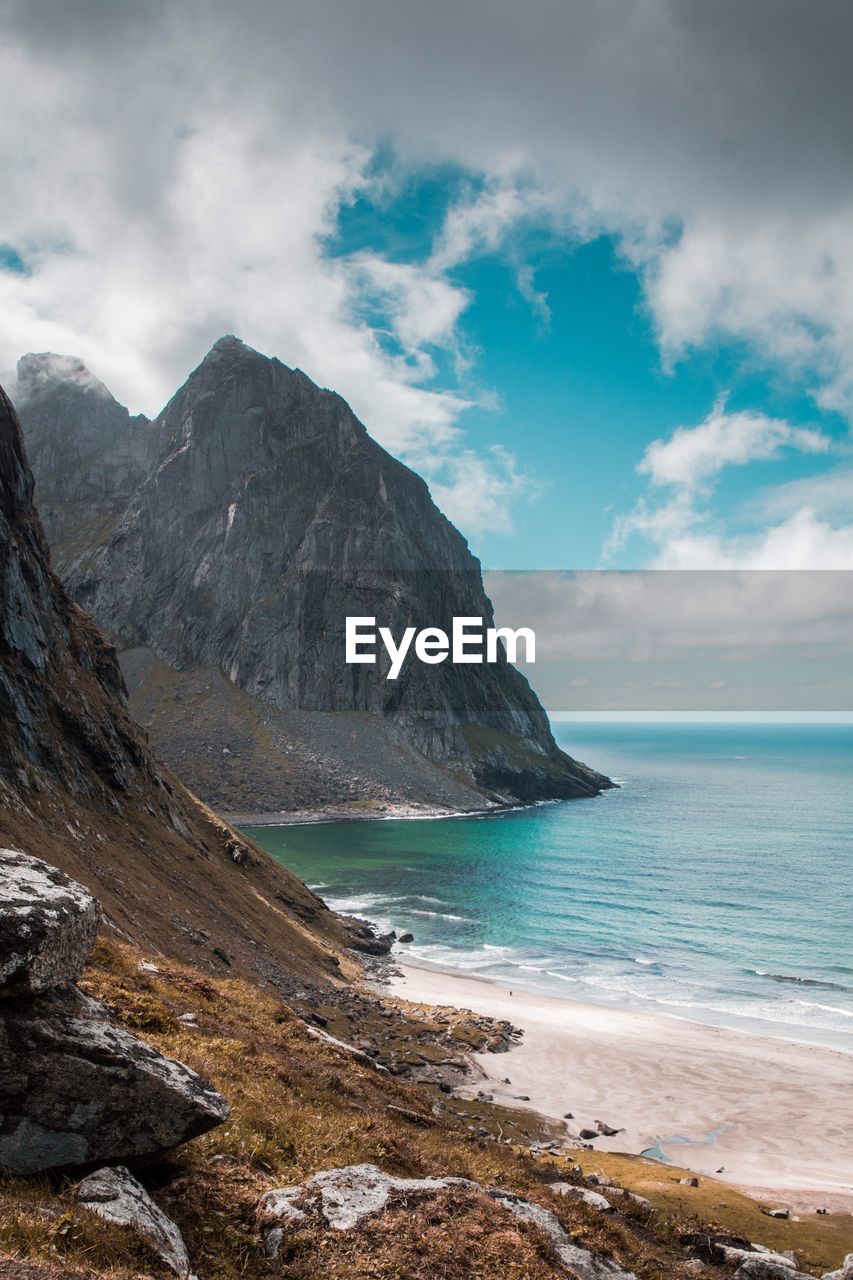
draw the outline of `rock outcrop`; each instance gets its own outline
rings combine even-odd
[[[342,398],[230,336],[219,341],[151,426],[131,426],[111,408],[109,419],[121,461],[115,481],[116,504],[128,491],[127,440],[156,458],[118,521],[88,515],[63,479],[62,452],[76,413],[90,413],[91,394],[78,391],[79,371],[65,400],[51,380],[49,397],[26,390],[34,363],[53,357],[26,357],[22,417],[37,460],[40,493],[48,504],[59,567],[73,595],[128,650],[155,655],[170,671],[219,673],[251,699],[261,723],[247,729],[287,754],[288,725],[277,722],[276,712],[298,712],[335,718],[335,728],[314,726],[308,739],[323,739],[358,795],[357,781],[369,788],[383,768],[378,798],[433,802],[442,795],[448,807],[595,795],[609,780],[567,757],[554,742],[546,715],[524,677],[504,659],[494,665],[430,665],[409,659],[397,681],[386,681],[383,666],[347,665],[343,651],[346,616],[372,616],[398,636],[406,626],[451,628],[453,616],[494,620],[477,561],[458,532],[435,507],[425,482],[376,444]],[[145,707],[154,733],[168,735],[183,711],[191,720],[195,707],[156,702]],[[391,746],[388,761],[361,737],[352,715],[380,725]],[[217,776],[203,785],[209,798],[223,802],[233,767],[220,746]],[[268,808],[290,807],[281,779],[268,797]],[[222,693],[221,727],[240,714]],[[247,808],[244,789],[230,806]],[[406,770],[406,751],[420,762]]]
[[[84,1167],[109,1161],[148,1161],[222,1123],[228,1116],[227,1102],[210,1086],[182,1063],[166,1058],[137,1037],[111,1023],[106,1008],[71,987],[25,1000],[5,1000],[0,1003],[0,1170],[24,1176],[54,1168]]]
[[[223,1098],[188,1067],[163,1055],[121,1027],[112,1024],[105,1006],[86,996],[74,986],[93,942],[100,914],[97,905],[82,888],[42,862],[15,851],[3,851],[0,868],[15,886],[13,892],[0,892],[0,936],[15,960],[6,985],[0,986],[0,1171],[22,1176],[56,1168],[85,1167],[105,1160],[149,1160],[225,1121],[230,1109]],[[54,943],[53,963],[46,963],[45,948]]]
[[[498,1188],[486,1187],[463,1177],[402,1178],[387,1174],[371,1163],[325,1170],[299,1185],[269,1192],[262,1198],[257,1210],[267,1255],[276,1258],[287,1234],[317,1225],[341,1232],[353,1230],[366,1218],[384,1211],[394,1201],[408,1202],[435,1199],[442,1192],[450,1191],[458,1196],[457,1213],[464,1212],[464,1198],[472,1196],[489,1200],[517,1220],[531,1225],[546,1239],[568,1273],[582,1280],[634,1280],[633,1274],[608,1257],[596,1254],[574,1243],[556,1216],[542,1206]]]
[[[36,500],[45,531],[59,561],[75,564],[77,573],[84,573],[86,560],[93,547],[91,528],[97,527],[104,538],[113,531],[133,494],[144,481],[154,459],[156,437],[147,418],[133,417],[115,400],[105,386],[76,358],[48,354],[24,356],[18,364],[15,400],[33,426],[27,443],[30,463],[39,480]]]
[[[551,1184],[550,1190],[555,1194],[580,1201],[595,1211],[609,1213],[614,1211],[610,1200],[603,1195],[590,1189],[570,1183],[559,1182]]]
[[[78,980],[93,946],[101,920],[100,908],[90,894],[59,870],[16,850],[0,849],[0,997],[34,994]]]
[[[82,1180],[75,1189],[79,1205],[111,1223],[132,1229],[141,1236],[164,1265],[184,1280],[191,1272],[186,1246],[180,1231],[174,1222],[156,1205],[140,1182],[124,1166],[100,1169]]]
[[[327,981],[339,975],[338,950],[347,946],[354,931],[293,876],[200,804],[154,757],[143,733],[128,712],[124,683],[114,650],[51,572],[47,543],[33,503],[33,484],[15,411],[0,389],[0,847],[33,851],[86,887],[102,905],[108,927],[154,952],[181,957],[200,967],[275,984],[282,991],[306,980]],[[41,962],[47,975],[52,963],[46,933]],[[15,966],[7,942],[3,943],[5,961]]]

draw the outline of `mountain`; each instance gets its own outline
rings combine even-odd
[[[147,418],[131,416],[77,358],[51,355],[28,355],[18,362],[15,400],[26,407],[31,420],[52,424],[50,431],[32,431],[27,442],[30,466],[39,478],[39,514],[57,563],[70,565],[112,533],[133,494],[142,485],[154,460],[156,437]]]
[[[57,567],[75,597],[120,646],[135,710],[164,755],[205,798],[226,809],[284,809],[326,804],[375,806],[396,801],[470,810],[487,804],[594,795],[609,781],[558,750],[542,707],[524,677],[504,659],[494,665],[425,665],[410,658],[396,681],[385,680],[385,668],[345,663],[344,628],[347,615],[373,616],[398,637],[406,626],[451,628],[454,615],[494,621],[477,562],[460,534],[436,507],[423,480],[376,444],[341,397],[230,336],[220,339],[153,423],[131,417],[79,363],[50,356],[25,356],[19,374],[21,420],[35,461],[39,500],[48,510]],[[85,473],[95,440],[99,460],[94,480]]]
[[[144,735],[128,713],[124,683],[114,650],[51,572],[46,538],[33,504],[33,481],[13,407],[0,388],[0,843],[59,867],[95,894],[114,933],[154,951],[161,949],[214,972],[244,975],[289,991],[294,982],[326,980],[338,974],[342,960],[334,953],[362,940],[298,880],[200,804],[152,755]]]

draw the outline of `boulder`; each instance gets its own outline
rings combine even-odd
[[[145,1240],[163,1264],[184,1280],[190,1273],[189,1260],[185,1244],[177,1225],[161,1211],[135,1177],[124,1167],[102,1168],[85,1178],[76,1189],[78,1204],[111,1223],[134,1230]]]
[[[737,1266],[748,1260],[751,1261],[755,1258],[760,1258],[764,1262],[783,1268],[790,1273],[796,1271],[796,1259],[791,1255],[774,1251],[759,1245],[752,1245],[747,1249],[721,1244],[717,1246],[718,1252],[715,1261]]]
[[[26,999],[8,999],[0,1002],[0,1169],[12,1175],[27,1175],[55,1168],[85,1167],[110,1161],[130,1163],[152,1159],[223,1122],[229,1114],[228,1104],[214,1089],[185,1065],[166,1057],[124,1029],[111,1024],[104,1006],[71,988]]]
[[[734,1274],[734,1280],[811,1280],[807,1275],[794,1268],[775,1262],[769,1257],[760,1253],[756,1253],[746,1257]]]
[[[614,1208],[608,1199],[603,1195],[588,1188],[565,1182],[557,1182],[550,1185],[551,1192],[564,1197],[577,1200],[600,1212],[613,1212]]]
[[[450,1188],[487,1197],[516,1219],[530,1224],[546,1238],[564,1267],[579,1280],[635,1280],[632,1274],[610,1258],[598,1255],[574,1243],[555,1215],[541,1206],[497,1188],[490,1188],[461,1177],[400,1178],[387,1174],[370,1163],[326,1170],[298,1185],[268,1192],[259,1203],[258,1216],[268,1257],[276,1258],[286,1233],[314,1226],[326,1227],[338,1231],[352,1230],[368,1215],[383,1211],[391,1200],[429,1197]]]
[[[82,976],[83,967],[94,943],[101,919],[100,906],[85,889],[56,868],[17,850],[0,849],[0,998],[30,995],[74,982]]]

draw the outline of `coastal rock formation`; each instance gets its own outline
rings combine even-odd
[[[455,1212],[463,1214],[465,1197],[486,1198],[518,1220],[531,1225],[545,1237],[568,1272],[581,1280],[633,1280],[633,1275],[614,1261],[575,1244],[554,1214],[537,1204],[496,1188],[485,1187],[469,1179],[457,1177],[400,1178],[387,1174],[371,1163],[323,1171],[298,1186],[271,1191],[262,1198],[258,1208],[258,1219],[262,1228],[266,1252],[271,1259],[277,1256],[287,1233],[318,1225],[340,1232],[353,1230],[367,1217],[385,1211],[393,1201],[409,1202],[436,1199],[441,1192],[451,1191],[456,1201]]]
[[[161,1154],[226,1120],[229,1105],[214,1089],[183,1064],[167,1058],[123,1028],[111,1024],[106,1007],[82,994],[74,985],[95,938],[100,917],[98,906],[84,889],[53,868],[16,851],[2,851],[0,869],[7,880],[0,891],[0,940],[11,959],[11,982],[0,990],[0,1171],[22,1175],[116,1159],[145,1159]]]
[[[451,628],[454,616],[494,621],[477,562],[461,536],[434,505],[425,482],[376,444],[342,398],[228,336],[221,339],[153,423],[130,425],[110,404],[97,419],[99,432],[114,433],[121,462],[115,478],[113,511],[133,488],[120,519],[88,515],[65,471],[75,472],[75,414],[91,414],[92,392],[80,393],[77,365],[67,399],[53,377],[46,395],[31,392],[32,368],[55,357],[27,357],[22,367],[22,417],[37,460],[39,490],[49,507],[58,565],[72,593],[133,657],[131,667],[151,729],[178,755],[176,724],[194,722],[195,702],[219,699],[211,734],[220,740],[207,774],[190,777],[209,798],[247,809],[246,780],[234,767],[233,731],[248,738],[239,755],[265,779],[268,808],[292,807],[280,775],[267,777],[254,743],[304,761],[312,746],[339,766],[336,799],[374,798],[440,803],[453,807],[595,795],[609,780],[567,757],[556,745],[542,707],[523,676],[503,658],[495,665],[428,665],[409,659],[396,681],[386,681],[387,665],[348,665],[344,657],[345,617],[373,616],[398,637],[406,626]],[[279,719],[281,711],[325,718],[308,726],[308,744],[292,745],[298,722]],[[127,462],[128,439],[152,464],[139,487]],[[190,698],[186,673],[205,672],[197,699]],[[251,700],[246,707],[218,683],[216,673]],[[157,662],[181,676],[174,689]],[[377,725],[386,745],[378,751],[370,738]],[[62,466],[66,448],[73,450],[69,468]],[[99,473],[98,483],[109,487],[109,472]],[[151,681],[164,687],[152,698]]]
[[[91,895],[59,870],[16,850],[0,849],[0,997],[32,994],[76,981],[82,974],[84,964],[93,946],[101,918],[100,908]]]
[[[109,1222],[133,1229],[143,1238],[163,1264],[184,1280],[190,1273],[189,1259],[183,1238],[177,1226],[154,1202],[143,1187],[127,1168],[121,1166],[98,1170],[79,1183],[76,1189],[78,1204]]]
[[[86,887],[103,907],[107,927],[151,951],[178,956],[201,968],[254,978],[286,992],[304,980],[336,980],[341,963],[336,953],[347,946],[354,931],[293,876],[204,807],[153,757],[144,734],[128,713],[125,687],[114,649],[70,597],[51,570],[46,539],[33,503],[33,482],[14,409],[0,389],[0,847],[33,851]],[[45,945],[31,981],[49,980],[52,965],[66,963],[62,955],[49,956],[48,921],[42,916]],[[2,959],[14,967],[13,952],[5,942]]]

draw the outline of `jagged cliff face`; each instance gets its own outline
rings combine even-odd
[[[85,557],[109,538],[134,493],[146,478],[154,458],[156,437],[147,418],[131,416],[78,359],[41,353],[23,357],[18,364],[18,381],[15,396],[19,413],[26,413],[28,458],[40,482],[35,501],[56,561],[78,575],[85,571]]]
[[[112,400],[97,421],[120,440],[120,461],[113,479],[117,505],[135,488],[113,529],[97,515],[87,529],[73,482],[60,488],[54,480],[80,402],[76,386],[66,400],[52,387],[53,419],[43,396],[24,396],[23,416],[27,434],[38,440],[39,482],[56,517],[54,534],[62,571],[74,596],[127,648],[145,648],[177,671],[211,667],[259,703],[278,709],[374,715],[403,733],[405,742],[468,788],[505,800],[594,794],[606,781],[557,750],[541,706],[522,676],[505,662],[492,666],[426,666],[410,658],[397,681],[387,682],[381,666],[346,665],[343,634],[347,615],[371,615],[398,635],[408,625],[450,627],[454,615],[494,620],[476,561],[462,537],[436,508],[423,481],[374,443],[342,398],[231,337],[220,340],[151,427],[121,419]],[[140,487],[127,458],[131,439],[137,469],[148,458],[148,477]]]
[[[6,395],[0,388],[0,845],[39,857],[86,885],[104,906],[108,922],[121,936],[214,970],[249,974],[286,988],[295,975],[316,979],[337,972],[328,949],[347,945],[351,932],[304,885],[217,819],[159,765],[126,708],[124,684],[114,650],[51,572],[46,540],[33,503],[33,484],[17,419]]]

